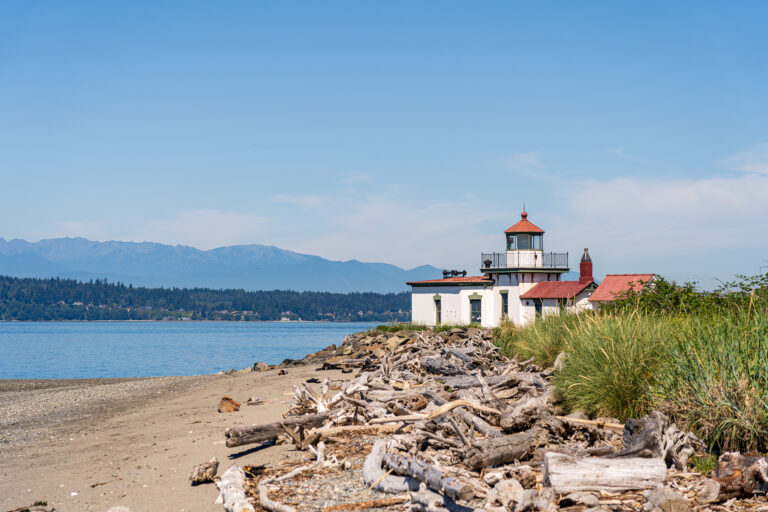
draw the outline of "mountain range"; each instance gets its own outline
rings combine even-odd
[[[322,291],[337,292],[396,292],[407,291],[406,281],[439,278],[442,271],[430,265],[424,265],[408,270],[387,263],[368,263],[355,260],[337,261],[263,245],[249,245],[229,246],[208,250],[201,250],[189,246],[144,242],[140,243],[116,241],[99,242],[81,238],[59,238],[30,242],[20,239],[6,240],[0,236],[0,275],[19,277],[57,277],[81,280],[101,279],[146,287],[210,288],[219,289]]]

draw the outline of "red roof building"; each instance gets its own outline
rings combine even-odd
[[[624,293],[631,291],[638,291],[642,289],[655,279],[655,274],[608,274],[590,297],[590,301],[595,302],[603,302],[612,301],[618,298]]]

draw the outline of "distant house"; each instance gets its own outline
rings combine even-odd
[[[568,271],[568,253],[544,252],[543,230],[529,221],[524,210],[520,221],[504,231],[506,248],[505,252],[481,253],[481,276],[466,276],[466,272],[444,271],[442,279],[407,282],[412,288],[412,322],[419,325],[462,324],[476,323],[486,327],[496,327],[503,321],[510,321],[519,326],[533,321],[536,317],[563,311],[573,312],[587,309],[596,309],[602,301],[612,300],[616,293],[629,288],[631,282],[611,279],[598,300],[593,299],[603,285],[594,282],[592,260],[586,248],[580,260],[579,281],[562,281],[560,276]],[[644,276],[638,280],[642,287],[653,279],[653,274],[627,274],[627,276]]]

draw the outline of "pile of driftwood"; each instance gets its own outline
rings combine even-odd
[[[717,509],[724,500],[750,497],[768,481],[767,460],[725,453],[712,480],[687,471],[687,460],[702,445],[694,436],[678,429],[659,411],[622,425],[610,420],[592,420],[581,414],[563,416],[547,379],[554,370],[506,359],[482,331],[449,338],[427,331],[419,334],[416,342],[398,345],[378,357],[335,362],[358,368],[356,377],[343,383],[324,380],[317,390],[306,384],[295,388],[295,403],[277,423],[239,426],[226,430],[226,446],[233,447],[285,438],[302,450],[309,450],[316,460],[282,475],[251,478],[239,466],[231,466],[216,483],[227,512],[254,511],[254,504],[269,511],[288,512],[298,508],[270,497],[297,475],[342,469],[350,464],[331,453],[327,443],[352,434],[377,436],[361,470],[366,486],[395,496],[341,506],[334,510],[371,509],[390,506],[413,511],[478,510],[490,511],[567,510],[689,510],[693,507]]]

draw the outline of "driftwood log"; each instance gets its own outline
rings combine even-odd
[[[576,491],[596,491],[621,492],[630,490],[651,489],[663,484],[666,480],[667,468],[663,460],[658,458],[633,458],[613,459],[592,457],[576,458],[557,453],[545,453],[542,476],[544,485],[551,487],[556,493],[568,493]]]
[[[612,457],[654,457],[661,458],[670,466],[674,465],[679,471],[685,470],[688,459],[695,451],[694,445],[704,445],[691,434],[678,430],[662,412],[654,411],[639,419],[631,419],[626,422],[623,431],[625,449],[612,455]]]
[[[532,428],[523,432],[474,442],[472,447],[467,450],[465,456],[465,462],[469,467],[474,469],[503,464],[526,459],[530,457],[536,437],[536,429]]]
[[[726,452],[719,457],[714,478],[708,482],[707,492],[711,501],[720,501],[732,498],[751,496],[757,486],[768,483],[768,461],[762,457],[746,457],[737,452]]]
[[[465,500],[471,499],[475,493],[474,487],[468,482],[463,479],[448,475],[438,467],[423,460],[401,452],[387,451],[384,457],[384,462],[398,474],[412,477],[422,482],[432,489],[453,498]]]
[[[219,491],[219,497],[217,501],[223,504],[226,512],[255,512],[253,507],[247,499],[244,490],[245,473],[241,467],[234,465],[228,468],[222,475],[220,479],[216,484]]]
[[[365,460],[363,467],[362,473],[365,484],[380,491],[390,493],[400,493],[408,491],[416,491],[419,487],[419,482],[412,478],[393,475],[390,475],[382,469],[382,465],[386,451],[386,440],[380,439],[375,442],[370,453]]]
[[[254,443],[259,443],[274,439],[280,435],[285,433],[285,427],[297,427],[312,428],[321,426],[326,420],[330,419],[331,415],[328,411],[324,413],[289,417],[277,422],[266,424],[243,425],[225,430],[226,447],[234,447]]]
[[[410,512],[476,512],[482,512],[479,510],[457,504],[453,500],[446,496],[441,495],[430,490],[422,483],[420,489],[416,492],[411,493]]]

